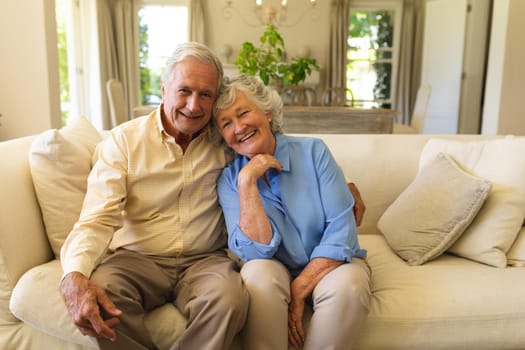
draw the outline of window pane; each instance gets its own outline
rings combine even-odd
[[[69,78],[68,66],[67,37],[67,26],[66,22],[68,14],[68,0],[56,0],[55,7],[56,14],[57,32],[58,57],[59,61],[59,71],[60,93],[61,116],[62,126],[67,125],[71,112]]]
[[[183,42],[188,41],[189,36],[188,31],[188,8],[185,6],[179,6],[145,5],[139,9],[139,45],[140,51],[139,55],[141,94],[141,102],[144,104],[158,104],[161,100],[160,82],[161,76],[166,60],[170,56],[176,45]]]
[[[394,25],[393,27],[394,11],[360,10],[351,10],[349,27],[348,46],[347,86],[352,90],[357,104],[367,107],[381,107],[388,108],[391,104],[392,66]]]

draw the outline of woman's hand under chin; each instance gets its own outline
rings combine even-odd
[[[282,171],[282,166],[278,160],[274,156],[267,154],[258,154],[251,158],[249,162],[243,167],[239,174],[238,181],[240,186],[243,183],[256,181],[260,177],[264,176],[269,169],[275,169],[278,171]]]

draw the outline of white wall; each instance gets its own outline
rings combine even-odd
[[[525,48],[523,39],[524,25],[523,16],[525,12],[525,0],[494,0],[493,17],[490,44],[488,66],[485,93],[485,101],[483,113],[482,134],[506,134],[525,135],[525,119],[523,105],[525,93]]]
[[[0,41],[2,49],[0,71],[0,124],[0,140],[4,140],[38,133],[47,129],[60,127],[60,108],[58,66],[55,17],[54,10],[54,0],[1,0],[0,5]]]

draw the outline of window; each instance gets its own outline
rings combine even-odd
[[[56,8],[60,79],[60,93],[63,125],[67,125],[71,115],[87,115],[98,129],[104,127],[101,115],[102,107],[102,95],[106,92],[99,88],[105,84],[99,80],[104,63],[100,61],[97,25],[98,2],[90,0],[55,0]],[[134,28],[139,38],[134,45],[138,46],[135,52],[139,65],[131,68],[129,75],[140,77],[140,104],[158,103],[161,97],[160,88],[160,78],[166,60],[176,45],[189,39],[189,12],[190,0],[135,0],[133,14],[137,16],[138,28]]]
[[[58,48],[59,70],[60,95],[61,107],[61,115],[62,125],[67,125],[71,112],[70,80],[69,77],[68,50],[67,43],[68,45],[68,26],[67,17],[68,19],[69,4],[67,0],[56,0],[56,7],[55,5],[57,28],[57,42]]]
[[[140,95],[141,103],[145,105],[150,104],[158,104],[161,100],[160,82],[162,73],[167,59],[171,54],[176,45],[189,40],[188,22],[189,14],[189,0],[161,1],[156,1],[140,1],[138,10],[139,26],[139,60],[140,82]]]
[[[350,5],[349,22],[348,47],[347,56],[348,62],[346,72],[347,88],[350,89],[353,101],[349,101],[349,104],[368,108],[372,107],[391,108],[395,91],[397,72],[397,64],[399,53],[399,44],[402,2],[367,1],[367,2],[355,2]]]
[[[91,64],[89,58],[93,45],[94,21],[91,20],[95,13],[94,2],[78,0],[55,0],[59,62],[61,109],[63,126],[67,125],[72,116],[80,115],[91,116],[95,114],[92,107],[92,97],[93,93],[89,91],[88,83],[99,67]]]

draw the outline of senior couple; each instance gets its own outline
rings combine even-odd
[[[245,349],[287,349],[288,345],[306,349],[350,349],[367,315],[370,296],[369,269],[365,261],[366,251],[359,247],[355,223],[361,220],[364,207],[356,188],[349,191],[344,176],[324,143],[318,139],[286,136],[282,132],[282,98],[258,79],[244,76],[224,82],[221,62],[206,46],[196,43],[180,44],[168,60],[162,80],[162,105],[148,116],[135,119],[114,129],[104,144],[88,179],[88,188],[80,216],[62,248],[63,275],[60,291],[74,323],[84,335],[95,336],[101,349],[157,349],[143,323],[145,313],[166,303],[173,303],[188,320],[187,327],[171,349],[229,349],[237,332],[241,332]],[[314,311],[308,329],[303,323],[304,306],[310,302]],[[242,261],[241,267],[225,253],[226,244]]]

